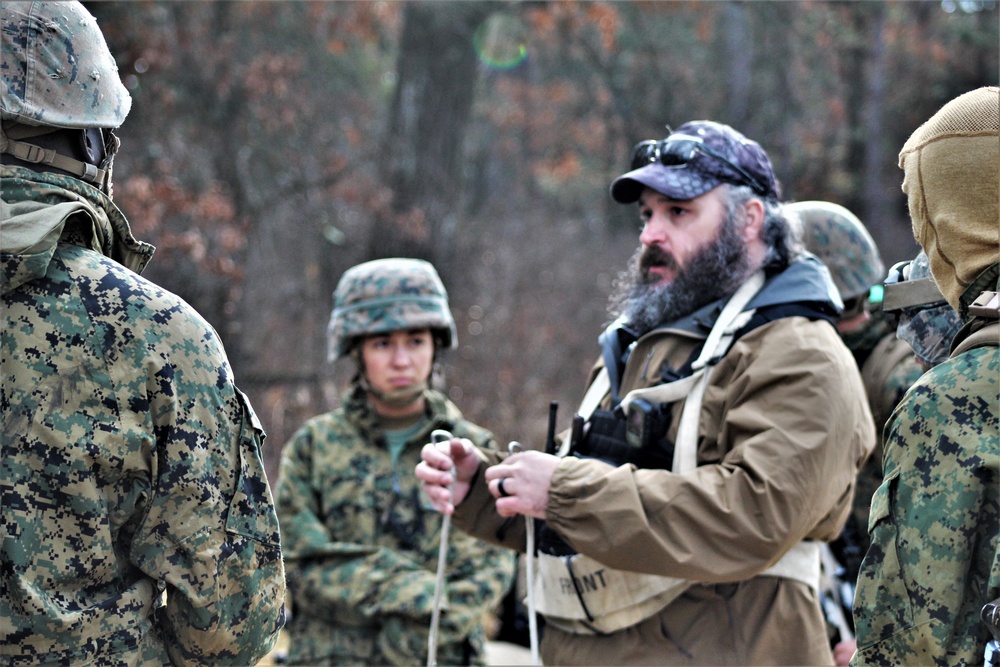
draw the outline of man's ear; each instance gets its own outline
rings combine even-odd
[[[745,222],[743,230],[744,240],[748,242],[754,241],[758,241],[762,239],[765,217],[765,208],[763,203],[759,198],[753,197],[744,204],[744,216]]]

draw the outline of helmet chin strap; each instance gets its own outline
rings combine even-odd
[[[393,408],[404,408],[412,405],[422,398],[424,392],[428,387],[427,381],[422,381],[408,387],[393,390],[389,392],[383,392],[376,389],[370,385],[363,371],[359,375],[359,384],[363,389],[383,403]]]
[[[21,161],[33,164],[44,164],[67,172],[95,186],[111,198],[112,194],[112,178],[113,160],[121,142],[110,129],[103,132],[105,155],[99,167],[61,154],[52,149],[18,140],[44,135],[62,128],[42,126],[37,127],[20,124],[13,124],[0,129],[0,153],[9,154]]]

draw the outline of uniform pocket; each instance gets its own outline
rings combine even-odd
[[[273,545],[278,545],[278,526],[272,494],[267,480],[261,452],[264,432],[246,396],[237,389],[236,393],[241,405],[243,415],[239,440],[239,469],[236,488],[229,510],[226,523],[227,531],[245,536],[262,543]]]
[[[871,545],[864,559],[859,576],[858,595],[855,600],[854,613],[860,648],[864,648],[913,626],[913,615],[910,603],[910,598],[899,559],[897,548],[899,534],[894,512],[900,473],[897,469],[884,479],[873,496],[869,518],[869,530]]]

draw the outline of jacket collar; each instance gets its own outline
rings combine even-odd
[[[44,276],[67,222],[72,218],[89,228],[85,246],[109,257],[138,273],[146,266],[154,250],[152,245],[135,240],[125,217],[112,200],[95,188],[72,177],[49,173],[40,173],[20,167],[1,166],[2,198],[0,205],[0,222],[3,244],[0,248],[0,293],[6,293],[23,284]]]

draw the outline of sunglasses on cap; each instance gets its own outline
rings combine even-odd
[[[699,154],[715,159],[723,163],[739,174],[743,180],[742,184],[749,186],[758,195],[767,196],[768,188],[759,180],[712,148],[708,147],[700,137],[685,135],[673,135],[661,140],[648,140],[640,142],[633,147],[631,158],[631,169],[635,170],[649,164],[658,162],[665,166],[676,166],[688,164]]]

